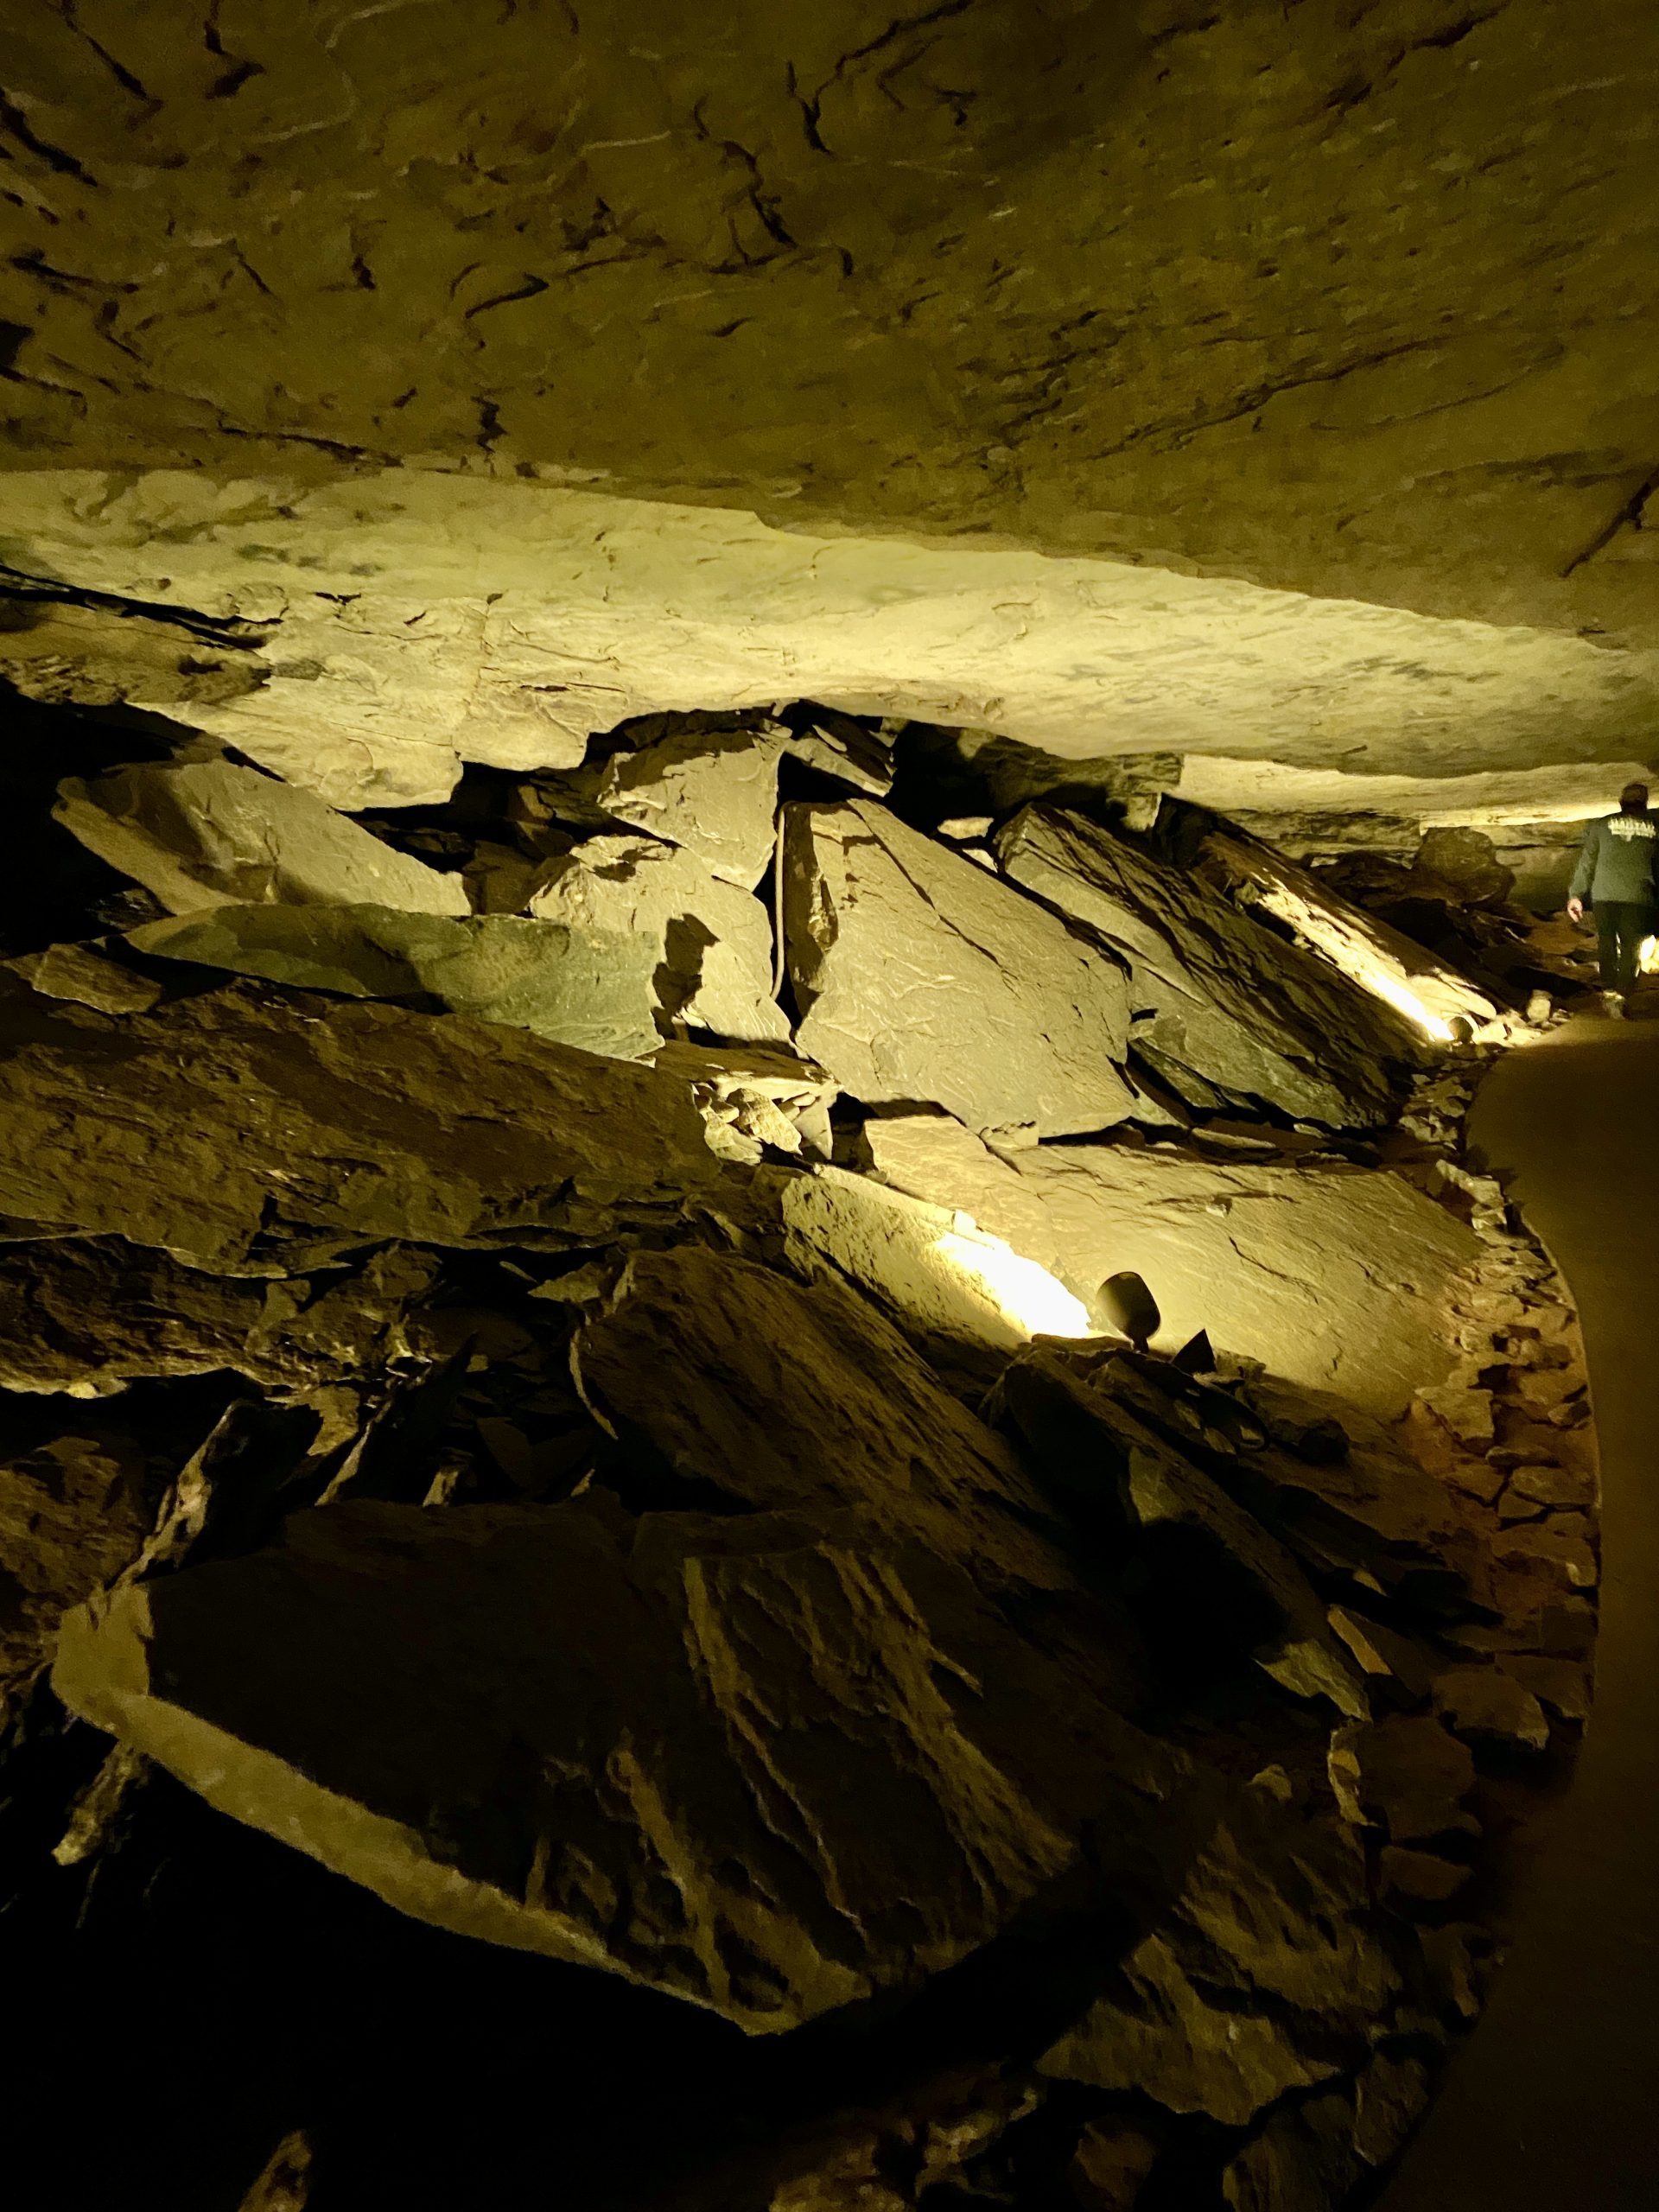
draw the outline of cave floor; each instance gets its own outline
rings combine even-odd
[[[1659,1005],[1649,983],[1629,1025],[1586,1016],[1497,1065],[1478,1100],[1471,1129],[1482,1163],[1501,1174],[1567,1276],[1580,1306],[1601,1448],[1605,1561],[1595,1707],[1572,1790],[1539,1824],[1519,1905],[1519,1934],[1478,2032],[1453,2065],[1421,2136],[1382,2202],[1383,2212],[1554,2212],[1575,2202],[1608,2212],[1653,2203],[1659,2163],[1654,2101],[1659,2082],[1659,1344],[1656,1343],[1656,1240],[1659,1234]]]

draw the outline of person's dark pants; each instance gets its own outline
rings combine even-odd
[[[1595,918],[1599,940],[1599,963],[1603,988],[1625,995],[1631,991],[1637,979],[1638,950],[1644,938],[1656,932],[1656,912],[1651,906],[1632,902],[1596,901]]]

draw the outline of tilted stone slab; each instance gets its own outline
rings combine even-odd
[[[1135,1101],[1122,1071],[1129,1017],[1126,974],[1109,953],[1094,951],[1053,915],[957,853],[910,829],[880,806],[866,802],[786,808],[785,932],[791,977],[803,1014],[797,1041],[854,1096],[869,1103],[937,1101],[973,1128],[1030,1124],[1049,1137],[1101,1129],[1128,1116]]]
[[[530,899],[531,915],[608,940],[630,934],[657,946],[654,988],[663,1014],[726,1039],[745,1042],[786,1041],[790,1022],[772,996],[773,935],[766,910],[750,892],[713,875],[698,855],[650,837],[590,837],[554,864]]]
[[[92,781],[67,779],[60,786],[56,817],[80,842],[115,868],[139,881],[176,914],[238,900],[269,903],[376,904],[421,913],[464,915],[471,903],[461,876],[441,873],[384,843],[310,791],[228,761],[213,760],[125,767]]]
[[[1168,1844],[1183,1763],[1115,1718],[1079,1677],[1026,1643],[963,1574],[918,1546],[885,1546],[844,1514],[828,1528],[792,1516],[654,1513],[636,1522],[601,1500],[549,1508],[342,1504],[292,1516],[275,1549],[137,1584],[70,1615],[62,1630],[54,1683],[71,1709],[157,1760],[221,1811],[274,1834],[415,1916],[466,1935],[608,1969],[721,2012],[750,2031],[776,2031],[945,1967],[986,1942],[1082,1859],[1086,1834],[1106,1863]]]
[[[0,978],[0,1211],[46,1230],[121,1236],[224,1273],[282,1274],[390,1238],[453,1245],[605,1241],[622,1225],[672,1222],[688,1198],[709,1192],[721,1175],[687,1089],[644,1066],[588,1054],[491,1023],[295,993],[276,1001],[268,987],[239,982],[118,1020],[35,996],[20,983]]]
[[[416,914],[375,906],[308,906],[234,905],[146,925],[129,933],[127,941],[141,951],[307,988],[389,1000],[429,995],[459,1014],[527,1030],[561,1043],[615,1058],[643,1058],[662,1045],[652,1013],[658,950],[650,938],[569,928],[561,924],[499,915],[455,917]]]
[[[696,854],[715,877],[751,891],[771,865],[775,841],[779,766],[788,736],[780,726],[759,729],[672,733],[636,751],[613,755],[598,785],[598,802],[610,815]]]
[[[1391,1118],[1400,1065],[1417,1059],[1419,1046],[1400,1017],[1313,953],[1275,938],[1205,880],[1156,858],[1085,818],[1045,806],[1027,806],[998,830],[994,844],[1004,873],[1025,888],[1109,938],[1131,962],[1135,1041],[1229,1093],[1256,1098],[1296,1118],[1337,1127],[1370,1127]]]

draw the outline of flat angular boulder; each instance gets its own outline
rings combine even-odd
[[[813,707],[804,719],[794,720],[787,733],[789,755],[817,772],[876,798],[885,798],[892,788],[894,775],[891,745],[853,717],[833,709]]]
[[[309,791],[226,760],[125,767],[93,780],[67,779],[60,785],[56,816],[76,837],[110,865],[143,884],[172,912],[183,914],[240,899],[259,903],[375,904],[416,912],[461,915],[470,907],[461,877],[441,873],[384,843]]]
[[[550,866],[529,902],[531,916],[608,941],[629,934],[657,947],[653,986],[658,1006],[665,1018],[739,1042],[787,1041],[791,1025],[772,995],[773,935],[766,910],[749,891],[714,875],[697,855],[650,837],[603,836],[589,838]]]
[[[786,1515],[652,1514],[636,1522],[601,1498],[553,1507],[336,1505],[291,1516],[273,1549],[181,1570],[93,1602],[64,1623],[54,1683],[69,1708],[163,1764],[221,1811],[276,1836],[413,1915],[457,1932],[609,1970],[721,2013],[751,2032],[777,2031],[940,1970],[978,1948],[1081,1860],[1084,1834],[1099,1826],[1112,1848],[1167,1834],[1182,1763],[1114,1718],[1080,1681],[1025,1643],[965,1575],[923,1548]]]
[[[764,728],[672,732],[638,750],[613,755],[597,786],[597,802],[609,815],[696,854],[715,877],[751,891],[771,865],[775,842],[779,765],[788,735],[779,726]]]
[[[673,1223],[690,1198],[709,1194],[721,1173],[686,1089],[641,1065],[585,1053],[496,1024],[294,992],[277,1001],[266,987],[241,982],[120,1019],[41,999],[11,979],[0,979],[0,1077],[8,1103],[0,1120],[0,1214],[33,1224],[35,1233],[122,1236],[200,1267],[232,1274],[285,1274],[390,1238],[453,1245],[605,1242],[624,1226]]]
[[[869,1103],[935,1101],[973,1129],[1027,1124],[1046,1137],[1097,1130],[1128,1117],[1136,1102],[1122,1071],[1129,1014],[1126,971],[1109,953],[1093,950],[1052,914],[963,857],[867,801],[785,809],[785,931],[791,979],[803,1014],[797,1041],[853,1095]]]
[[[1334,1127],[1370,1127],[1390,1119],[1397,1087],[1397,1065],[1419,1056],[1410,1032],[1395,1014],[1312,952],[1279,939],[1236,908],[1218,889],[1082,817],[1037,804],[1024,808],[997,831],[994,847],[1005,875],[1109,939],[1130,961],[1135,1047],[1150,1050],[1156,1067],[1173,1062],[1228,1094],[1256,1099],[1297,1118]]]
[[[1202,1328],[1217,1348],[1258,1360],[1283,1382],[1333,1395],[1385,1421],[1397,1417],[1425,1382],[1448,1375],[1459,1358],[1448,1313],[1453,1287],[1485,1249],[1470,1228],[1400,1175],[1326,1164],[1219,1163],[1162,1147],[1043,1145],[996,1154],[941,1134],[923,1116],[870,1124],[870,1141],[883,1175],[916,1195],[972,1212],[980,1224],[1089,1294],[1114,1272],[1130,1269],[1146,1281],[1164,1318],[1154,1347],[1172,1353]]]
[[[659,957],[653,940],[504,915],[436,916],[372,906],[308,906],[232,905],[140,926],[126,940],[142,952],[217,967],[302,988],[391,1000],[428,995],[459,1014],[525,1030],[586,1051],[625,1059],[647,1057],[663,1042],[653,1018],[653,982]]]

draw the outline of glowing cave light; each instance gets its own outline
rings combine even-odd
[[[935,1238],[931,1249],[956,1274],[964,1279],[1009,1325],[1027,1336],[1047,1335],[1077,1338],[1096,1334],[1085,1306],[1040,1264],[1021,1256],[1001,1240],[976,1231],[946,1230]]]

